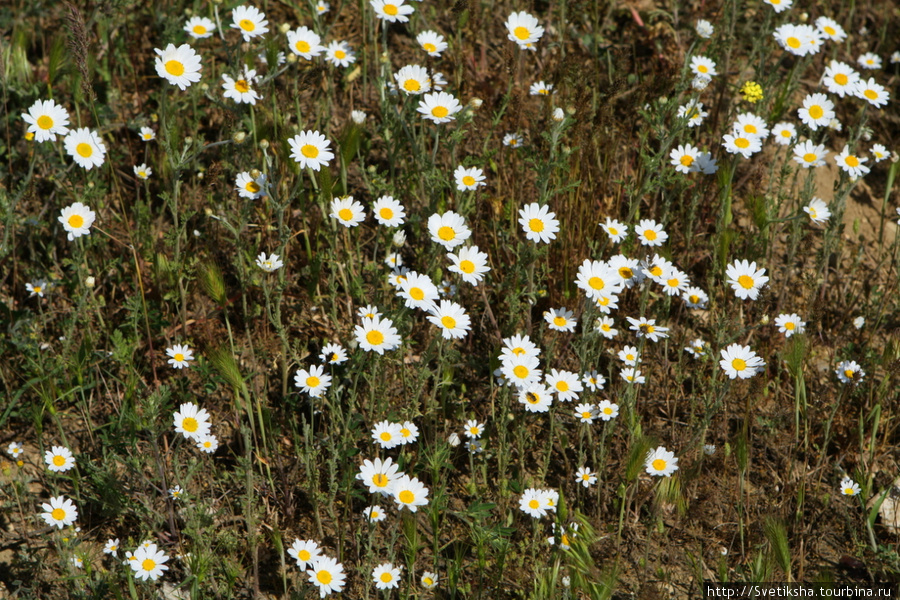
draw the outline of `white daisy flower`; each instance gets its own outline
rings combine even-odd
[[[308,167],[318,172],[322,165],[327,166],[330,160],[334,158],[334,154],[329,151],[330,141],[323,135],[316,131],[311,131],[307,130],[289,139],[288,142],[292,149],[291,158],[300,164],[301,169]]]
[[[416,40],[420,47],[430,56],[435,57],[439,57],[443,51],[447,49],[448,46],[443,37],[436,32],[431,30],[426,30],[417,35]]]
[[[200,56],[187,44],[183,44],[177,47],[173,44],[168,44],[164,50],[154,49],[157,56],[155,60],[155,66],[157,74],[168,81],[171,85],[176,85],[183,91],[193,83],[200,81],[201,61]]]
[[[297,29],[287,32],[287,38],[288,44],[292,53],[307,60],[311,60],[324,52],[325,48],[321,43],[321,38],[318,34],[304,26],[302,26]]]
[[[538,203],[534,202],[519,210],[519,222],[526,234],[526,238],[530,241],[537,243],[541,242],[547,243],[556,238],[556,233],[559,232],[559,223],[554,212],[550,212],[548,205],[540,206]]]
[[[231,28],[238,29],[243,37],[244,42],[249,42],[252,38],[261,36],[268,32],[268,23],[263,12],[252,6],[242,5],[235,8],[232,12],[232,17],[233,21]]]
[[[58,221],[62,224],[64,229],[67,233],[68,240],[71,241],[78,237],[85,235],[90,235],[90,229],[95,220],[95,213],[87,206],[79,202],[75,203],[62,209]]]
[[[765,367],[766,363],[751,350],[749,346],[742,346],[739,344],[735,343],[728,346],[726,349],[720,350],[721,357],[720,366],[730,379],[740,378],[745,379],[750,378]]]
[[[183,345],[177,344],[166,350],[166,354],[171,358],[166,362],[176,369],[181,369],[190,367],[189,362],[194,360],[192,352],[188,345]]]
[[[51,99],[45,101],[37,100],[29,109],[27,113],[22,114],[22,119],[29,125],[27,131],[34,134],[35,142],[56,141],[56,135],[65,135],[69,133],[69,115],[65,108],[57,104]]]
[[[309,370],[303,369],[299,369],[296,373],[294,378],[295,386],[313,398],[322,397],[331,385],[332,377],[324,372],[324,366],[320,365],[312,365]]]
[[[66,151],[74,160],[78,165],[87,170],[101,166],[105,161],[106,148],[98,133],[87,128],[79,128],[69,132],[64,139],[64,144]]]
[[[215,23],[206,17],[195,16],[187,21],[183,29],[194,39],[201,39],[211,37],[216,29]]]
[[[471,230],[466,226],[465,221],[462,216],[452,211],[448,211],[442,214],[435,213],[430,216],[427,223],[428,229],[431,235],[431,240],[442,245],[448,250],[452,250],[455,247],[464,243],[471,235]]]
[[[445,92],[438,92],[425,94],[419,104],[417,112],[421,113],[422,118],[431,120],[437,124],[447,123],[455,119],[455,115],[462,110],[462,106],[454,96]]]

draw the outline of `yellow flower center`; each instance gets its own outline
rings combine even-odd
[[[588,282],[591,288],[597,290],[603,289],[605,286],[605,282],[599,277],[594,276],[590,278]]]
[[[341,220],[348,221],[353,218],[353,213],[349,208],[344,208],[339,210],[338,215]]]
[[[424,292],[421,288],[415,287],[411,288],[409,293],[411,297],[415,300],[420,301],[424,299]]]
[[[398,8],[396,5],[392,4],[385,4],[383,9],[385,13],[391,16],[394,16],[398,14]]]
[[[836,35],[836,31],[833,27],[825,25],[827,26],[823,27],[824,31],[830,36]]]
[[[166,62],[164,66],[166,72],[174,77],[178,77],[184,74],[185,69],[183,63],[177,60],[172,59]]]
[[[813,153],[808,153],[804,154],[803,159],[805,162],[812,163],[816,161],[818,157],[817,154]]]
[[[811,118],[815,119],[819,119],[823,117],[824,112],[822,108],[818,105],[814,105],[809,108],[808,112]]]
[[[754,286],[754,282],[753,278],[747,275],[742,275],[738,277],[738,281],[739,285],[745,289],[750,289]]]
[[[742,371],[747,368],[747,364],[745,360],[738,358],[732,359],[732,366],[735,371]]]
[[[529,222],[529,226],[532,231],[539,233],[543,231],[545,226],[544,227],[544,222],[540,219],[536,218],[532,218]]]
[[[430,53],[436,52],[437,49],[435,45],[431,43],[424,43],[423,46],[424,50]]]
[[[369,344],[375,346],[381,345],[384,341],[384,336],[381,332],[373,330],[374,331],[369,331],[366,335],[366,339]]]
[[[855,167],[859,166],[860,162],[857,157],[856,157],[852,155],[848,155],[845,160],[847,165],[851,167]]]
[[[261,188],[256,182],[251,180],[245,185],[245,189],[251,193],[255,193],[259,192]]]
[[[390,441],[392,438],[392,436],[389,432],[385,431],[380,434],[380,439],[384,441]]]
[[[191,433],[197,431],[199,425],[196,419],[192,417],[188,417],[183,419],[182,428],[186,431]]]
[[[441,226],[438,231],[438,236],[441,240],[448,241],[454,239],[456,235],[454,229],[448,226]]]
[[[142,561],[141,566],[144,571],[152,571],[156,567],[156,563],[153,559],[148,558]]]
[[[565,318],[560,316],[558,316],[553,318],[553,324],[559,327],[561,327],[565,326],[567,322]]]
[[[309,561],[311,557],[311,553],[308,550],[304,549],[298,552],[298,558],[303,561]]]
[[[476,183],[475,178],[469,175],[467,175],[462,178],[462,183],[467,186],[471,186],[475,184]]]
[[[380,580],[385,583],[388,583],[392,581],[393,577],[390,572],[385,572],[380,575]]]
[[[844,373],[846,377],[851,379],[854,377],[855,373],[854,371],[850,369],[846,369],[844,372]]]
[[[459,265],[461,271],[465,273],[470,274],[474,272],[475,266],[473,262],[468,260],[462,260]]]
[[[76,152],[81,156],[87,158],[93,155],[93,149],[91,145],[87,143],[83,142],[76,145]]]
[[[369,515],[370,520],[375,520],[379,518],[380,514],[376,510],[372,510]]]
[[[51,517],[55,520],[60,521],[64,519],[66,515],[65,509],[60,508],[55,508],[51,513]]]
[[[612,408],[608,407],[604,407],[603,412],[604,410],[604,414],[611,415],[613,412]]]
[[[251,32],[255,30],[256,26],[254,22],[248,19],[242,19],[239,23],[240,28],[247,32]]]
[[[342,50],[335,50],[334,54],[335,58],[339,59],[343,60],[342,59],[346,58],[346,52]]]
[[[402,437],[406,438],[411,436],[411,432],[409,429],[405,428],[401,428],[400,432]]]
[[[693,304],[698,304],[700,299],[699,298],[697,295],[690,295],[689,297],[689,301]]]
[[[601,330],[607,332],[611,331],[611,326],[605,323],[601,325]]]
[[[393,218],[393,210],[387,207],[379,209],[379,214],[382,219],[389,220]]]
[[[434,581],[431,577],[423,577],[422,581],[424,585],[429,586],[433,585]]]
[[[672,278],[672,279],[667,280],[667,284],[671,287],[676,288],[680,285],[680,280],[676,278]]]
[[[741,137],[737,137],[734,141],[735,146],[742,149],[747,148],[751,145],[748,139]]]
[[[372,482],[378,487],[385,487],[389,481],[387,476],[381,473],[376,473],[372,478]]]
[[[84,219],[81,215],[73,214],[68,218],[68,223],[72,228],[77,229],[82,227],[84,223]]]
[[[650,334],[654,332],[655,331],[655,327],[651,325],[647,324],[643,324],[639,326],[640,331],[644,333],[645,334]]]
[[[439,118],[443,118],[448,115],[449,111],[446,107],[442,106],[435,106],[431,112],[433,116]]]
[[[416,92],[421,89],[421,85],[419,81],[415,79],[411,78],[405,81],[403,85],[404,89],[409,92]]]
[[[658,265],[654,265],[650,267],[649,271],[654,277],[658,277],[661,276],[662,272],[662,268]]]
[[[513,33],[517,39],[522,40],[527,40],[530,36],[530,31],[525,26],[519,26],[514,29]]]
[[[647,240],[652,241],[656,240],[658,236],[656,232],[652,229],[648,229],[644,231],[644,236]]]
[[[317,386],[321,383],[319,378],[314,376],[311,376],[307,378],[306,383],[307,386],[312,388]]]
[[[55,466],[60,467],[64,465],[66,461],[64,457],[60,455],[57,455],[53,456],[52,461]]]
[[[206,27],[202,25],[198,24],[193,27],[192,31],[197,35],[204,35],[207,31]]]
[[[38,118],[36,122],[38,126],[42,129],[47,130],[53,127],[54,122],[52,118],[46,115],[43,115]]]
[[[250,88],[249,83],[245,80],[237,80],[235,83],[235,90],[243,94],[249,92]]]
[[[786,42],[789,47],[795,49],[799,48],[801,45],[801,43],[799,39],[795,37],[789,37]]]
[[[837,73],[833,78],[836,83],[842,86],[847,85],[849,80],[847,75],[843,73]]]
[[[318,581],[324,585],[328,585],[332,580],[332,576],[329,572],[325,570],[321,570],[316,573],[316,577]]]
[[[611,301],[609,297],[603,296],[599,298],[596,301],[599,306],[605,306],[609,305]]]
[[[613,227],[609,227],[608,230],[609,234],[615,236],[619,235],[619,233],[617,229]]]
[[[870,100],[876,100],[878,97],[878,95],[874,90],[870,89],[866,89],[863,93],[866,98]]]
[[[415,495],[409,490],[404,490],[399,493],[398,497],[401,502],[405,504],[409,504],[415,501]]]
[[[652,463],[652,468],[657,471],[662,471],[666,469],[667,464],[665,460],[660,458],[656,458]]]
[[[319,154],[319,150],[316,146],[309,144],[305,144],[307,145],[302,146],[300,150],[302,155],[308,158],[316,158]]]
[[[449,316],[445,316],[441,318],[441,322],[444,327],[448,329],[452,329],[456,327],[456,320]]]
[[[533,509],[537,509],[540,507],[540,503],[535,499],[531,499],[528,504],[529,508]]]
[[[559,381],[556,385],[556,389],[561,392],[565,392],[569,390],[569,386],[567,382],[563,381]]]
[[[791,330],[795,329],[796,325],[792,322],[786,322],[784,326],[786,330]]]
[[[686,167],[690,167],[691,165],[694,161],[693,157],[689,155],[683,155],[680,159],[680,164]]]
[[[701,73],[707,73],[709,69],[708,68],[706,65],[701,65],[703,64],[699,65],[698,64],[697,70]]]
[[[295,47],[299,53],[308,53],[311,48],[310,44],[304,40],[299,40],[295,43]]]
[[[587,411],[581,413],[581,417],[584,419],[589,419],[592,417],[592,413]]]
[[[522,365],[519,365],[513,368],[513,373],[517,378],[522,379],[528,376],[529,372],[528,368]]]

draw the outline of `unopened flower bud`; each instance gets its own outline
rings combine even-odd
[[[235,144],[241,144],[245,141],[246,137],[246,133],[245,133],[241,131],[234,133],[232,139]]]
[[[564,112],[562,108],[558,107],[554,109],[552,116],[553,120],[557,122],[561,122],[564,120],[565,116]]]
[[[266,139],[264,139],[259,142],[259,148],[263,150],[267,150],[269,147],[269,141]]]
[[[291,24],[286,22],[280,25],[279,28],[280,33],[285,34],[287,34],[291,29]]]
[[[262,173],[258,170],[260,169],[253,168],[249,173],[250,177],[254,180],[258,179]]]
[[[483,103],[483,100],[479,98],[475,97],[473,97],[468,102],[469,106],[473,109],[477,109],[481,107]]]
[[[85,280],[85,286],[89,288],[94,288],[96,283],[95,277],[91,276],[88,276]]]

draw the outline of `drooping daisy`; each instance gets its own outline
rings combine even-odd
[[[287,33],[287,39],[290,50],[296,55],[301,57],[307,60],[311,60],[325,51],[325,47],[321,43],[321,38],[318,34],[304,26],[302,26],[297,29]]]
[[[540,381],[542,374],[539,368],[539,359],[535,356],[523,354],[503,358],[501,363],[502,373],[507,380],[518,387],[522,388],[530,386],[533,383]]]
[[[706,344],[703,339],[698,338],[690,342],[689,346],[685,347],[684,350],[690,354],[695,358],[699,358],[706,355]]]
[[[521,48],[529,44],[535,44],[542,36],[544,32],[544,28],[540,26],[537,18],[526,12],[525,11],[511,13],[505,24],[508,31],[508,39],[517,43]]]
[[[338,220],[338,222],[348,228],[355,227],[365,220],[365,212],[362,204],[354,200],[352,196],[347,196],[339,198],[334,198],[330,204],[331,212],[329,216]]]
[[[447,123],[455,119],[455,115],[462,110],[462,106],[458,100],[452,95],[441,90],[440,92],[430,93],[424,95],[417,108],[417,112],[421,114],[422,118],[431,120],[437,124]]]
[[[806,168],[825,166],[825,159],[827,152],[822,144],[816,145],[811,140],[807,140],[796,145],[793,150],[794,156],[794,161]]]
[[[417,512],[419,506],[424,506],[428,504],[427,498],[429,491],[417,478],[412,478],[407,475],[403,475],[394,482],[392,489],[392,493],[394,500],[397,504],[399,509],[406,508],[413,512]]]
[[[348,356],[345,349],[341,345],[334,343],[328,343],[322,347],[319,357],[324,363],[339,365],[348,360]]]
[[[834,105],[825,94],[817,93],[807,95],[803,102],[802,107],[798,109],[798,115],[801,121],[807,125],[811,130],[815,131],[821,126],[827,126],[835,116]]]
[[[211,454],[215,452],[218,448],[219,444],[217,437],[211,434],[202,437],[197,441],[196,446],[198,449],[206,453]]]
[[[95,214],[90,208],[79,201],[62,209],[59,219],[59,221],[68,234],[69,242],[78,237],[91,234],[91,227],[94,223]]]
[[[781,145],[786,146],[790,145],[797,135],[796,129],[794,125],[786,122],[779,122],[773,128],[772,133],[775,143]]]
[[[708,301],[708,296],[705,291],[697,287],[689,287],[683,291],[683,298],[688,308],[695,309],[706,309]]]
[[[714,28],[712,24],[708,21],[704,19],[699,19],[696,24],[695,27],[698,36],[704,39],[708,39],[712,36],[714,32]]]
[[[695,171],[696,167],[694,164],[700,150],[688,144],[686,145],[680,145],[676,148],[672,149],[670,153],[670,163],[674,166],[676,171],[687,174]]]
[[[618,416],[619,412],[619,407],[618,405],[607,400],[602,400],[597,407],[597,413],[600,418],[605,421],[608,421]]]
[[[627,236],[628,226],[621,223],[620,222],[609,217],[606,217],[605,223],[601,223],[599,224],[607,234],[612,242],[618,243],[624,240]]]
[[[372,579],[375,584],[376,589],[383,590],[398,588],[400,583],[400,568],[394,566],[389,562],[376,566],[372,572]]]
[[[200,439],[205,436],[209,435],[211,426],[209,420],[210,416],[205,409],[200,409],[195,403],[182,403],[178,411],[174,412],[173,419],[176,433],[182,433],[184,437],[195,441]]]
[[[175,369],[181,369],[190,367],[190,361],[194,360],[192,350],[186,345],[177,344],[170,348],[167,348],[166,353],[169,358],[167,362]]]
[[[618,331],[615,327],[615,324],[613,319],[609,317],[602,317],[597,319],[595,329],[597,331],[607,339],[613,339],[618,335]]]
[[[47,288],[47,283],[43,280],[36,280],[32,282],[26,283],[26,289],[29,293],[29,297],[37,296],[43,298],[44,296],[44,292]]]
[[[211,37],[216,28],[215,23],[206,17],[195,16],[187,21],[183,29],[194,39],[201,39]]]
[[[577,374],[573,372],[562,370],[551,369],[550,373],[545,375],[545,382],[555,394],[559,401],[566,402],[578,399],[578,394],[583,391],[583,386]]]
[[[452,211],[448,211],[442,214],[435,213],[430,216],[427,223],[430,234],[433,241],[442,245],[448,250],[464,243],[471,235],[471,231],[465,223],[464,218],[458,214]]]
[[[372,319],[376,318],[380,318],[381,314],[377,307],[371,305],[367,305],[364,307],[362,307],[357,310],[357,316],[362,319],[367,318]]]
[[[473,454],[477,454],[483,452],[484,448],[484,443],[480,440],[467,440],[464,445],[469,452]]]
[[[302,541],[296,538],[288,550],[288,554],[295,559],[297,566],[303,571],[322,557],[321,550],[316,541],[310,540]]]
[[[553,84],[548,84],[543,81],[538,81],[530,86],[530,90],[529,91],[530,95],[542,95],[546,96],[554,93],[554,88]]]
[[[720,366],[730,379],[740,378],[745,379],[750,378],[758,372],[762,371],[766,363],[751,350],[749,346],[742,346],[734,342],[725,349],[719,351],[721,355]]]
[[[481,186],[485,186],[485,177],[482,170],[476,167],[466,168],[460,164],[454,172],[454,176],[456,183],[457,190],[461,191],[474,190]]]
[[[184,492],[183,488],[179,485],[176,485],[168,490],[170,498],[174,500],[180,500]],[[152,542],[144,542],[144,547],[148,546]]]
[[[522,146],[524,140],[521,134],[517,133],[508,133],[503,136],[502,144],[507,147],[518,148]]]
[[[59,529],[73,524],[78,516],[78,510],[71,500],[62,495],[50,498],[49,503],[42,503],[42,507],[45,512],[39,516],[50,526],[55,526]]]
[[[312,563],[310,569],[306,571],[309,582],[318,587],[321,599],[335,592],[341,592],[345,584],[345,577],[343,565],[339,563],[333,558],[325,556],[321,556]]]
[[[133,167],[135,175],[140,179],[147,180],[152,174],[152,169],[145,164],[143,162],[141,165],[137,165]]]
[[[80,129],[70,130],[64,139],[64,144],[66,151],[78,165],[87,170],[101,166],[105,161],[106,148],[98,133],[87,128],[78,128]]]
[[[356,479],[360,480],[367,486],[370,493],[379,493],[386,496],[391,495],[392,483],[404,475],[399,470],[399,466],[389,457],[384,460],[377,458],[373,461],[366,459],[360,467],[360,472],[356,475]]]
[[[403,259],[401,254],[396,252],[391,252],[386,255],[384,261],[385,264],[393,269],[403,266]]]
[[[851,177],[861,177],[869,173],[870,169],[861,163],[867,162],[868,158],[862,158],[850,153],[849,148],[846,144],[841,153],[834,157],[835,163]]]
[[[146,142],[154,140],[156,136],[155,132],[149,127],[140,127],[140,134],[141,140]]]
[[[173,44],[168,44],[164,50],[154,49],[157,56],[155,60],[155,66],[157,74],[168,81],[171,85],[176,85],[183,91],[193,83],[200,81],[201,61],[200,56],[187,44],[183,44],[177,47]]]
[[[860,79],[855,85],[853,92],[855,96],[866,100],[875,107],[880,108],[888,103],[890,96],[889,92],[882,86],[875,82],[874,77],[867,80]]]
[[[779,328],[779,332],[784,333],[786,338],[796,333],[804,333],[806,324],[796,312],[791,314],[781,314],[775,319],[774,324]]]
[[[430,91],[431,87],[431,79],[426,68],[419,65],[406,65],[400,69],[394,76],[397,87],[408,95],[419,95]]]
[[[65,472],[71,469],[75,466],[75,459],[70,450],[62,446],[53,446],[50,450],[46,451],[44,458],[49,470],[53,472]]]
[[[857,61],[860,66],[864,69],[871,70],[880,69],[882,66],[882,61],[881,57],[874,53],[868,52],[860,56]]]
[[[282,267],[283,263],[279,256],[276,254],[267,255],[263,251],[257,258],[256,263],[259,268],[266,272],[270,273]]]
[[[727,266],[726,271],[726,281],[733,289],[737,298],[744,299],[748,298],[755,300],[758,298],[759,292],[769,279],[765,274],[765,268],[757,269],[756,263],[745,260],[736,260]]]
[[[643,384],[646,382],[646,378],[641,371],[632,367],[626,367],[621,370],[620,375],[623,380],[630,384]]]
[[[840,490],[842,495],[855,496],[859,494],[861,490],[860,489],[859,484],[855,483],[852,479],[848,477],[844,477],[840,484]]]
[[[51,99],[45,101],[37,100],[29,109],[27,113],[22,114],[22,119],[29,125],[27,131],[34,134],[35,142],[56,141],[56,135],[68,135],[69,115],[65,108],[57,104]]]
[[[708,115],[706,111],[703,110],[703,104],[696,100],[690,100],[684,105],[679,106],[677,114],[678,117],[687,119],[688,127],[695,127],[701,125]]]
[[[325,56],[326,61],[336,67],[346,68],[356,61],[356,56],[348,42],[335,40],[329,43]]]
[[[405,0],[369,0],[377,17],[383,20],[391,23],[400,22],[408,22],[408,16],[414,12],[414,7],[409,5],[405,4]]]
[[[824,37],[832,41],[840,43],[847,37],[847,35],[843,28],[834,20],[824,16],[822,16],[816,19],[815,24],[816,27]]]
[[[249,172],[241,172],[236,176],[235,183],[235,188],[239,193],[240,197],[252,200],[258,199],[266,196],[266,175],[260,172],[258,176],[254,179]]]
[[[557,309],[551,309],[544,313],[544,319],[549,325],[550,329],[563,332],[573,332],[577,323],[573,311],[568,310],[564,307]]]
[[[843,383],[853,383],[858,385],[865,375],[865,373],[859,364],[854,361],[842,361],[837,366],[836,373],[839,379]]]
[[[390,319],[381,319],[377,316],[370,318],[363,318],[361,326],[356,326],[354,331],[357,343],[365,351],[372,351],[382,354],[387,350],[392,350],[396,348],[400,345],[402,338],[397,334],[397,330]]]
[[[383,521],[387,517],[386,513],[382,507],[378,505],[372,505],[363,510],[362,514],[368,523],[377,523]]]
[[[433,30],[426,30],[417,35],[416,40],[420,47],[430,56],[435,57],[439,57],[443,51],[449,47],[442,36]]]
[[[558,504],[559,494],[555,489],[544,489],[539,491],[540,499],[542,504],[545,508],[547,510],[555,513]]]
[[[440,305],[434,304],[427,319],[439,328],[444,339],[460,339],[466,336],[470,328],[470,318],[466,313],[464,308],[460,305],[454,302],[446,300],[441,300]]]
[[[803,207],[803,211],[807,213],[814,224],[824,224],[829,220],[831,213],[826,203],[820,199],[816,197],[812,198],[807,206]]]
[[[872,145],[870,152],[871,152],[874,158],[874,162],[877,163],[889,157],[889,154],[887,150],[884,145],[876,143]]]
[[[541,206],[535,202],[525,206],[519,210],[519,222],[526,234],[526,238],[535,243],[543,242],[547,243],[556,238],[556,233],[559,232],[559,223],[554,212],[550,212],[548,205]]]
[[[630,330],[634,331],[638,338],[645,337],[651,341],[655,342],[668,337],[668,328],[656,325],[656,319],[647,319],[643,317],[636,319],[627,316],[626,318],[630,325]]]
[[[245,42],[249,42],[252,38],[261,36],[268,32],[268,23],[263,12],[252,6],[242,5],[235,8],[232,12],[232,21],[231,28],[238,29],[242,36]]]
[[[852,95],[856,84],[860,78],[859,74],[848,64],[841,62],[832,60],[825,70],[822,81],[828,91],[837,95],[842,98],[847,94]]]
[[[313,398],[321,397],[327,391],[331,384],[332,377],[328,374],[324,373],[324,367],[321,365],[313,365],[308,370],[304,369],[299,369],[294,376],[295,385],[302,391],[308,394]]]
[[[410,271],[407,267],[400,267],[392,270],[391,274],[388,277],[388,281],[396,290],[400,289],[405,280],[406,282],[407,276]]]
[[[655,476],[661,476],[670,477],[678,468],[678,461],[673,452],[667,451],[664,447],[660,446],[648,453],[645,462],[645,469],[648,474]]]
[[[579,404],[575,406],[574,416],[582,423],[592,424],[595,418],[598,416],[596,407],[592,404]]]
[[[317,131],[312,131],[306,130],[288,140],[289,144],[292,149],[291,158],[300,164],[301,169],[308,167],[318,172],[322,165],[327,166],[330,160],[334,158],[334,154],[329,151],[330,141],[323,135]]]
[[[223,97],[233,99],[237,104],[244,103],[254,105],[261,96],[256,90],[254,86],[258,78],[254,69],[246,69],[234,79],[227,74],[222,74],[222,87],[225,91]]]
[[[690,67],[691,71],[696,75],[706,77],[712,77],[717,75],[716,69],[716,63],[707,57],[698,55],[691,58]]]
[[[725,134],[723,137],[723,142],[722,146],[731,154],[741,154],[745,159],[749,159],[753,154],[761,151],[761,140],[756,136],[741,134],[731,135],[733,134]]]
[[[718,169],[717,159],[713,158],[709,152],[700,152],[698,155],[695,163],[696,171],[708,175],[717,173]]]
[[[484,274],[491,270],[487,264],[488,254],[480,252],[477,246],[471,246],[460,249],[457,254],[449,253],[446,255],[453,263],[447,270],[460,274],[463,280],[472,285],[477,286],[483,278]]]
[[[438,575],[435,573],[424,571],[420,579],[421,585],[426,589],[434,589],[438,584]]]

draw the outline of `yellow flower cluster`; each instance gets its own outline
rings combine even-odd
[[[746,101],[754,104],[763,98],[763,91],[760,85],[753,81],[748,81],[743,84],[740,91]]]

